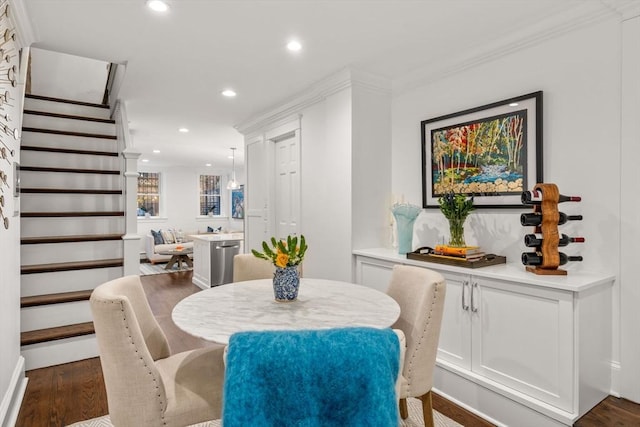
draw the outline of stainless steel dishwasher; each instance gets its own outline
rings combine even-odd
[[[210,265],[211,271],[211,287],[233,282],[233,259],[235,255],[239,253],[240,247],[240,241],[236,240],[231,240],[229,241],[210,241],[210,247],[211,261]]]

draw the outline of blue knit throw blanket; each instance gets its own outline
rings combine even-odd
[[[223,427],[363,427],[397,427],[399,419],[395,388],[399,367],[399,342],[396,334],[390,329],[354,328],[296,331],[246,332],[234,334],[229,340],[223,402]]]

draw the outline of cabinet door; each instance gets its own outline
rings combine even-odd
[[[209,244],[210,243],[195,239],[193,248],[194,252],[193,257],[194,261],[193,274],[194,279],[196,279],[206,286],[210,286],[210,267]]]
[[[471,308],[472,324],[472,370],[487,378],[567,411],[572,411],[573,369],[573,298],[571,293],[512,282],[476,278],[472,277],[473,304]]]
[[[268,169],[269,160],[268,150],[266,149],[267,143],[260,138],[253,141],[247,142],[245,155],[246,169],[245,206],[245,223],[244,228],[245,246],[248,253],[251,249],[262,250],[261,243],[270,238],[269,213],[270,204],[269,200]]]
[[[446,278],[446,293],[444,310],[437,355],[438,360],[450,362],[464,369],[471,369],[471,336],[470,295],[470,287],[469,283],[470,279],[468,275],[452,273],[439,272]]]
[[[386,292],[391,279],[394,264],[392,263],[364,257],[356,257],[356,283],[362,285],[367,286],[382,292]]]

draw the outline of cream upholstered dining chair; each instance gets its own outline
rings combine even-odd
[[[224,377],[223,346],[209,347],[186,351],[172,355],[166,338],[151,310],[138,276],[126,276],[99,285],[92,293],[90,301],[107,395],[109,414],[113,424],[120,427],[157,426],[183,426],[220,418]]]
[[[441,274],[428,269],[417,267],[396,265],[393,269],[391,281],[387,293],[398,302],[401,309],[400,317],[392,327],[403,331],[406,342],[406,349],[399,394],[400,400],[400,414],[403,419],[407,418],[408,412],[406,398],[413,397],[420,399],[422,403],[425,427],[434,427],[431,392],[433,382],[433,375],[441,326],[446,288],[445,280]]]
[[[253,254],[248,253],[246,254],[238,254],[234,256],[233,263],[233,281],[236,282],[260,279],[273,278],[275,269],[275,266],[267,260],[255,257]]]
[[[233,263],[233,281],[236,282],[261,279],[270,279],[274,277],[275,267],[272,263],[264,259],[258,258],[251,254],[238,254],[234,256]],[[298,264],[298,268],[299,276],[302,277],[302,264]]]

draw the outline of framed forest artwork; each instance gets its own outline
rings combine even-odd
[[[449,192],[473,196],[476,208],[523,208],[520,199],[521,193],[543,180],[542,153],[542,92],[541,91],[422,121],[421,125],[422,147],[423,208],[439,208],[438,198]]]
[[[231,214],[232,218],[237,219],[244,219],[244,186],[241,185],[239,189],[232,190],[231,195]]]

